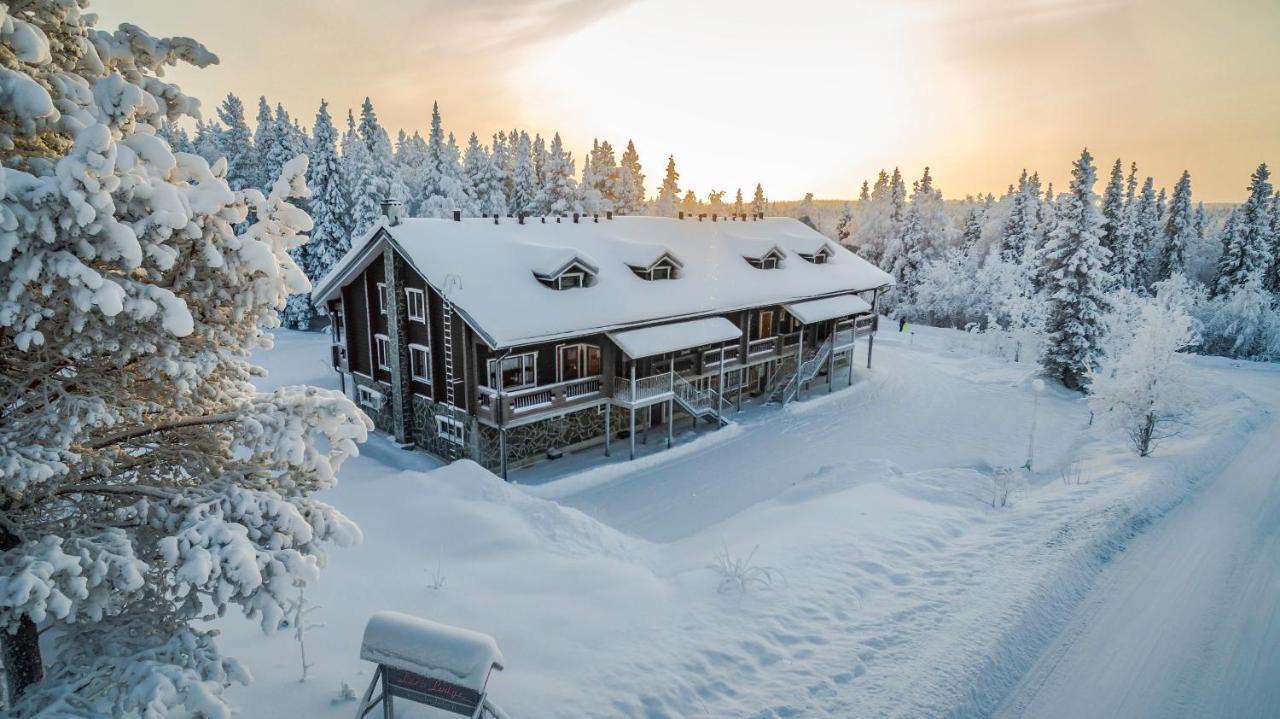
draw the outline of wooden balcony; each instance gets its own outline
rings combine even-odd
[[[673,389],[672,384],[672,377],[668,372],[636,379],[633,389],[631,379],[621,377],[615,378],[613,400],[617,403],[627,407],[640,407],[666,400],[671,397]]]
[[[530,419],[550,414],[555,414],[599,402],[603,397],[603,378],[598,375],[558,383],[501,392],[486,386],[476,386],[476,413],[479,419],[493,425],[504,424],[520,424]]]

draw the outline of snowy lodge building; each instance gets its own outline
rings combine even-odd
[[[603,442],[606,455],[625,437],[634,456],[636,436],[648,428],[664,430],[669,447],[675,422],[726,423],[748,394],[786,403],[823,372],[828,386],[841,366],[852,376],[856,339],[865,335],[870,367],[877,295],[893,281],[889,275],[795,219],[754,217],[596,217],[400,219],[400,206],[388,202],[383,219],[315,286],[312,301],[331,318],[332,360],[346,390],[384,432],[448,460],[466,456],[497,472],[559,452]]]

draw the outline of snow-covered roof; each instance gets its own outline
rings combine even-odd
[[[710,317],[632,330],[609,333],[609,338],[630,358],[637,359],[664,354],[684,349],[738,339],[742,334],[740,328],[723,317]]]
[[[888,274],[796,220],[788,218],[722,221],[644,217],[620,217],[581,221],[529,218],[522,225],[512,218],[462,220],[409,218],[392,227],[382,223],[353,243],[353,249],[317,284],[312,298],[318,303],[334,297],[348,277],[373,261],[384,244],[390,242],[434,289],[442,290],[450,276],[457,276],[449,295],[456,309],[491,348],[502,348],[683,319],[881,287],[894,282]],[[590,286],[561,290],[551,289],[538,280],[567,266],[577,260],[598,270]],[[630,269],[636,261],[653,260],[666,252],[683,264],[677,279],[646,280]],[[777,269],[757,269],[743,258],[759,258],[774,249],[785,259]],[[795,256],[825,244],[834,252],[828,263],[816,265]]]
[[[373,615],[366,625],[360,655],[361,659],[446,681],[483,693],[491,670],[503,668],[504,659],[493,638],[484,634],[393,611],[382,611]]]
[[[870,312],[872,306],[857,295],[847,294],[783,305],[785,310],[804,324],[809,324],[835,318]]]

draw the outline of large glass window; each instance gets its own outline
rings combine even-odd
[[[566,381],[599,375],[601,371],[601,359],[599,346],[585,344],[573,344],[571,345],[561,345],[558,349],[558,375],[559,381]]]
[[[331,322],[332,334],[332,339],[335,344],[340,344],[344,343],[346,338],[345,321],[345,314],[343,305],[340,300],[334,306]]]
[[[389,338],[385,335],[375,335],[375,351],[377,367],[380,369],[389,370],[390,346]]]
[[[406,306],[408,319],[412,321],[426,322],[425,296],[422,290],[410,288],[405,288],[406,300]]]
[[[411,379],[430,384],[431,380],[430,352],[428,347],[418,344],[409,344],[408,346],[411,368]]]
[[[384,315],[387,314],[386,303],[387,298],[386,295],[386,284],[382,282],[376,283],[376,284],[379,313]]]
[[[771,337],[775,335],[775,314],[773,310],[763,310],[758,313],[753,335],[750,339],[761,339]]]
[[[499,376],[498,359],[492,359],[488,360],[488,379],[490,387],[496,389],[510,390],[534,386],[536,385],[536,353],[524,353],[526,354],[513,355],[501,360],[501,376]]]
[[[557,288],[561,290],[584,287],[585,283],[585,275],[580,272],[566,272],[557,278]]]

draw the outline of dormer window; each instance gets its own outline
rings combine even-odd
[[[581,261],[575,260],[555,273],[547,275],[534,272],[536,277],[543,285],[556,290],[565,290],[589,287],[594,283],[596,273],[595,268]]]
[[[745,257],[747,262],[757,269],[768,270],[778,269],[782,265],[783,256],[781,252],[775,247],[759,257]]]
[[[670,254],[665,254],[648,267],[630,266],[634,274],[643,279],[650,281],[669,280],[678,278],[681,265]]]
[[[809,262],[816,265],[826,264],[831,260],[833,253],[829,246],[825,244],[816,251],[811,253],[798,253],[800,257]]]

